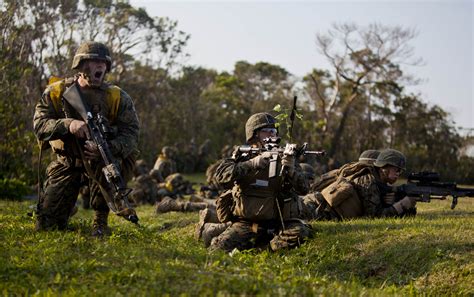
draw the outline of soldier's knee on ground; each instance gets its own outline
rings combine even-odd
[[[225,231],[218,236],[213,238],[211,241],[209,248],[210,251],[222,250],[226,252],[230,252],[235,249],[242,250],[253,248],[255,244],[257,238],[257,234],[252,228],[253,223],[247,222],[235,222],[225,229]]]

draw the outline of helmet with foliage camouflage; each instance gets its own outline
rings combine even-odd
[[[80,45],[75,54],[72,65],[72,69],[77,69],[82,61],[87,59],[102,60],[106,62],[107,67],[107,71],[110,71],[111,67],[112,60],[108,48],[104,44],[97,42],[89,42],[84,43]]]
[[[313,179],[314,181],[315,176],[315,172],[314,167],[307,163],[300,163],[299,166],[300,166],[305,177],[309,179]]]
[[[358,161],[362,163],[370,164],[374,164],[374,163],[379,155],[380,155],[380,151],[371,149],[370,149],[362,152],[359,157]]]
[[[401,169],[404,170],[406,169],[406,157],[400,151],[392,149],[386,149],[381,151],[374,164],[374,166],[379,167],[383,167],[387,165],[391,165]]]
[[[260,113],[257,113],[250,116],[246,123],[245,127],[246,137],[246,141],[249,142],[254,135],[257,130],[263,128],[275,128],[276,120],[273,116],[268,113],[264,112]]]

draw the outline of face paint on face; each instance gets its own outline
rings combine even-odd
[[[86,87],[100,87],[105,77],[106,71],[106,62],[99,60],[85,60],[81,68],[80,75],[81,81],[81,86]]]

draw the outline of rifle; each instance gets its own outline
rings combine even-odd
[[[276,172],[277,166],[277,160],[279,155],[287,154],[294,155],[296,158],[302,155],[307,155],[324,156],[326,151],[313,151],[307,150],[307,143],[305,143],[299,147],[295,144],[288,144],[284,147],[279,146],[281,139],[280,137],[268,137],[263,140],[264,144],[262,148],[253,147],[245,145],[238,148],[238,152],[242,153],[246,155],[257,155],[263,152],[269,152],[271,153],[269,169],[269,178],[277,176]],[[282,176],[284,172],[280,172],[280,176]]]
[[[88,126],[91,138],[89,140],[94,142],[97,146],[104,164],[102,170],[107,182],[115,190],[112,198],[89,171],[88,172],[91,178],[98,184],[105,199],[111,211],[131,222],[137,224],[139,219],[135,211],[131,206],[128,199],[131,189],[127,188],[116,161],[111,152],[106,139],[107,134],[109,130],[105,124],[106,120],[102,115],[98,114],[94,117],[87,104],[84,100],[81,92],[76,82],[65,90],[63,97],[68,104],[76,111]],[[84,158],[84,161],[87,170],[88,164]],[[82,156],[83,156],[82,150],[79,148]]]
[[[417,201],[424,202],[430,202],[431,199],[436,199],[445,200],[447,195],[452,197],[451,209],[454,209],[458,201],[458,197],[474,197],[474,188],[459,188],[455,182],[444,182],[440,181],[439,173],[427,171],[411,173],[409,173],[407,183],[402,185],[393,187],[391,192],[395,192],[396,199],[400,199],[406,196],[415,197]]]

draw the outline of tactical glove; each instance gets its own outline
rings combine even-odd
[[[96,145],[93,141],[87,140],[84,146],[84,154],[86,158],[86,159],[93,160],[98,160],[100,157],[100,153],[97,144]]]
[[[72,120],[69,126],[69,132],[79,138],[89,138],[89,131],[87,125],[84,121],[76,120]]]
[[[281,162],[283,170],[287,170],[289,177],[293,177],[295,172],[295,159],[294,155],[284,155]]]
[[[414,208],[416,205],[416,198],[414,197],[405,196],[404,198],[394,204],[393,205],[398,214],[401,214],[409,209]]]

